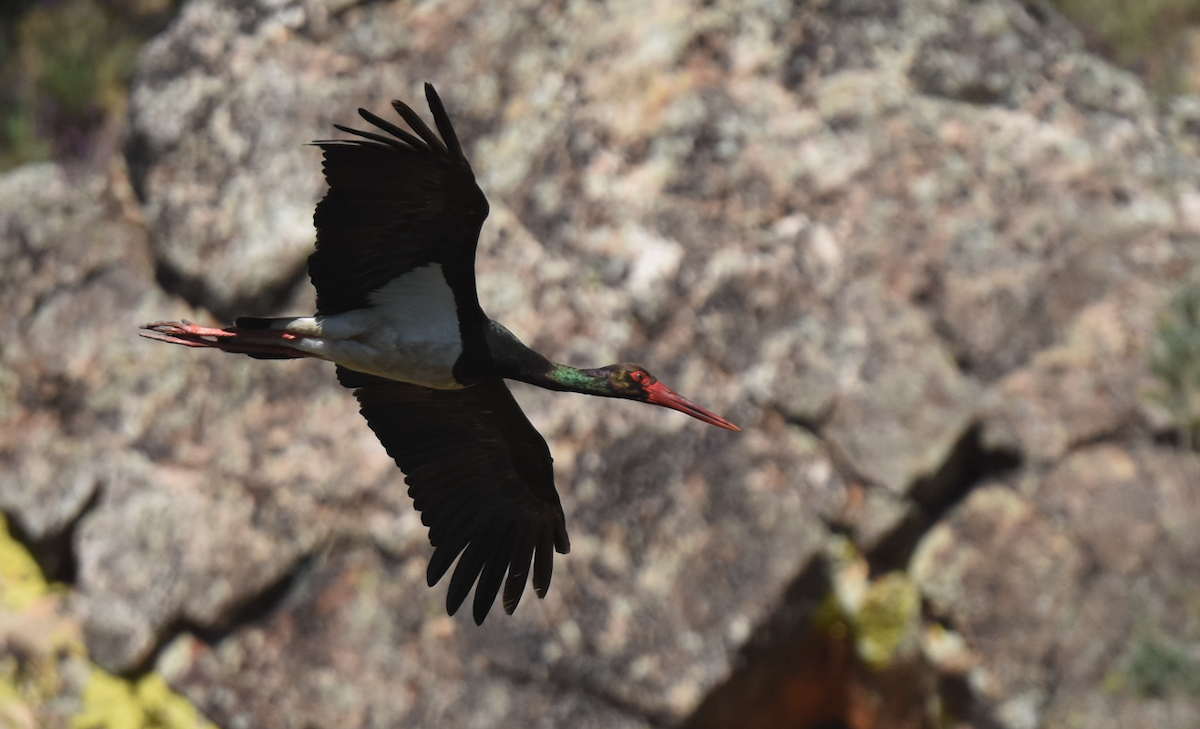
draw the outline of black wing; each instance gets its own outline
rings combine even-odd
[[[564,514],[553,480],[552,459],[545,442],[521,410],[502,379],[489,379],[460,390],[435,390],[366,375],[338,367],[339,378],[346,387],[354,387],[364,418],[405,475],[409,490],[435,549],[427,571],[428,585],[435,586],[461,552],[447,595],[447,611],[453,616],[477,580],[472,614],[477,624],[482,623],[504,582],[503,607],[511,615],[523,594],[532,561],[534,589],[539,597],[545,597],[552,575],[553,549],[565,554],[570,550]]]
[[[474,259],[479,232],[489,209],[436,91],[427,83],[424,88],[440,139],[409,106],[395,100],[392,105],[413,131],[409,132],[360,108],[359,115],[386,134],[335,126],[359,139],[315,141],[324,152],[324,173],[330,189],[315,210],[314,223],[317,230],[316,252],[308,259],[309,272],[317,293],[317,310],[328,315],[369,306],[368,295],[411,270],[432,263],[441,263],[461,315],[483,317],[475,294]]]

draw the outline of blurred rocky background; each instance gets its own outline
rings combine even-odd
[[[1184,728],[1200,727],[1200,1],[877,0],[441,3],[338,0],[24,0],[0,9],[0,411],[0,726],[94,729],[153,727],[427,727]],[[573,539],[548,596],[478,626],[443,614],[444,589],[423,584],[429,544],[397,472],[323,362],[262,362],[141,341],[135,326],[162,318],[221,323],[238,314],[309,313],[314,302],[303,268],[312,243],[311,210],[322,193],[319,151],[302,145],[400,97],[419,107],[423,81],[439,87],[493,207],[479,250],[480,296],[489,313],[553,359],[583,365],[639,360],[690,397],[743,425],[740,436],[631,404],[513,388],[550,445]]]

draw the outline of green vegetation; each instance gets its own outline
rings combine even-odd
[[[1083,31],[1091,49],[1117,63],[1142,75],[1153,89],[1162,95],[1197,92],[1200,75],[1193,66],[1200,60],[1200,44],[1197,33],[1200,23],[1200,0],[1052,0],[1053,4]]]
[[[1196,644],[1172,638],[1159,629],[1142,621],[1134,630],[1127,648],[1115,667],[1105,678],[1103,684],[1107,691],[1130,694],[1143,698],[1159,699],[1179,695],[1200,698],[1200,654],[1196,650]]]
[[[1153,396],[1173,415],[1182,442],[1193,449],[1200,450],[1200,284],[1192,284],[1176,296],[1159,327],[1160,340],[1151,360],[1151,369],[1160,381],[1162,389]]]
[[[105,129],[113,141],[126,112],[128,87],[139,48],[173,16],[179,0],[19,0],[3,2],[0,12],[0,169],[50,157],[71,158],[88,157]]]
[[[1179,693],[1200,697],[1200,662],[1176,645],[1168,644],[1161,636],[1146,634],[1137,638],[1135,647],[1128,657],[1124,673],[1126,687],[1139,696],[1157,698]]]

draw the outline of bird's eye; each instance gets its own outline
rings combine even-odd
[[[631,373],[632,379],[639,384],[643,385],[647,383],[649,379],[647,373],[640,371],[635,371]]]

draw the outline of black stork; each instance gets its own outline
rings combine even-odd
[[[736,432],[740,428],[677,394],[637,364],[616,364],[594,369],[579,369],[549,361],[485,314],[477,298],[474,265],[478,236],[490,209],[433,85],[424,85],[440,139],[407,104],[392,102],[411,132],[360,108],[359,116],[386,134],[334,125],[357,138],[314,142],[322,149],[328,192],[315,209],[316,249],[307,262],[317,294],[315,317],[238,318],[232,328],[210,328],[183,321],[146,324],[142,336],[184,346],[213,348],[263,359],[313,357],[334,362],[340,384],[354,390],[368,424],[403,472],[434,549],[427,571],[428,585],[435,586],[458,557],[447,595],[447,611],[453,616],[477,581],[472,614],[481,625],[504,583],[503,608],[511,615],[522,595],[532,566],[535,594],[544,598],[551,580],[554,551],[569,552],[565,516],[553,480],[552,460],[548,447],[514,400],[504,380],[511,379],[553,390],[636,400],[677,410],[710,424]]]

